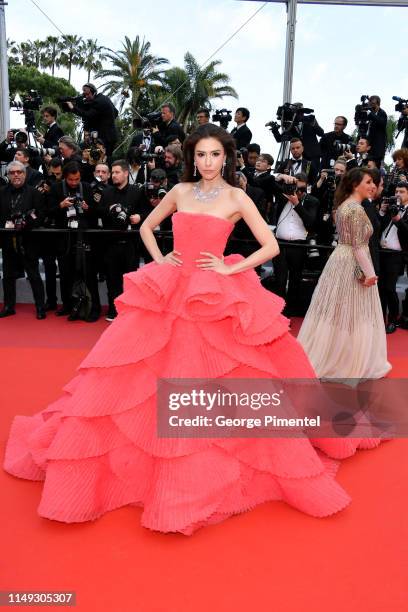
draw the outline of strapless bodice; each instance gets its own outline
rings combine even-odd
[[[220,257],[223,255],[227,241],[235,225],[231,221],[210,214],[202,213],[193,213],[182,211],[178,211],[172,215],[174,246],[174,250],[180,252],[180,258],[183,263],[183,268],[197,267],[196,260],[205,257],[200,252],[208,252]]]

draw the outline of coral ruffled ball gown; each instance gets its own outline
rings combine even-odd
[[[125,291],[116,301],[118,316],[79,367],[77,375],[64,389],[64,396],[33,417],[19,416],[14,420],[6,451],[5,470],[21,478],[45,481],[38,512],[42,517],[67,522],[77,522],[95,519],[108,511],[129,504],[143,506],[142,525],[154,530],[190,534],[198,527],[218,521],[269,500],[283,500],[297,509],[317,517],[327,516],[344,508],[351,499],[335,480],[338,463],[315,450],[308,439],[247,438],[243,439],[158,439],[156,432],[156,384],[158,378],[223,378],[314,377],[314,372],[302,348],[288,331],[288,320],[281,315],[283,300],[263,288],[255,272],[251,270],[229,276],[197,268],[195,261],[203,250],[221,256],[234,225],[227,220],[207,214],[178,212],[173,215],[174,248],[182,254],[183,266],[151,263],[125,277]],[[232,255],[225,258],[226,263],[238,262],[242,256]],[[337,440],[330,440],[325,450],[336,449]]]

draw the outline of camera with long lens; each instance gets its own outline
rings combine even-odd
[[[356,154],[357,148],[356,150],[356,145],[353,143],[343,143],[343,142],[339,140],[335,140],[333,144],[333,146],[335,150],[339,155],[346,152],[349,152],[353,154]]]
[[[86,107],[86,100],[82,94],[77,96],[61,96],[56,98],[55,101],[59,106],[63,112],[68,112],[73,113],[72,109],[69,107],[67,103],[70,102],[79,107]]]
[[[404,110],[408,108],[408,100],[402,98],[397,96],[392,96],[393,101],[397,101],[397,103],[395,106],[395,110],[402,113]]]
[[[355,114],[354,119],[355,123],[358,128],[359,137],[365,137],[367,134],[370,121],[368,117],[371,109],[370,110],[369,100],[370,96],[366,95],[362,95],[360,98],[360,104],[355,105]]]
[[[109,209],[109,214],[117,226],[123,228],[127,225],[128,221],[128,215],[126,211],[120,203],[116,203],[111,205]]]
[[[383,197],[382,202],[388,204],[388,211],[392,217],[396,216],[400,213],[405,211],[405,207],[400,202],[400,200],[398,196],[391,196],[387,197]]]
[[[150,125],[150,127],[156,127],[160,129],[160,128],[164,123],[160,111],[156,111],[154,112],[148,113],[145,118],[141,118],[140,123],[140,127],[143,127],[143,121],[147,121]]]
[[[25,229],[29,229],[34,227],[38,219],[36,212],[33,208],[29,210],[24,212],[18,211],[13,214],[10,219],[16,231],[21,231]]]
[[[314,109],[304,107],[299,104],[285,103],[277,108],[276,115],[277,119],[280,123],[283,128],[290,128],[294,122],[299,122],[312,123],[315,119],[314,113]],[[277,122],[268,122],[270,123],[265,125],[267,126],[271,125]]]
[[[164,151],[157,153],[153,153],[141,152],[140,156],[140,160],[143,162],[147,162],[164,157]]]
[[[225,129],[227,129],[228,125],[232,120],[232,111],[228,110],[224,108],[225,109],[216,110],[216,111],[212,116],[212,122],[216,122],[221,124],[219,125]]]
[[[10,102],[10,108],[20,109],[24,116],[25,120],[26,128],[28,132],[36,132],[35,119],[34,111],[39,111],[41,106],[43,102],[42,96],[35,90],[29,90],[29,92],[23,96],[22,101],[14,100]]]
[[[157,186],[155,183],[151,182],[146,182],[144,186],[146,195],[148,199],[158,199],[162,200],[165,196],[167,193],[167,188],[161,185]]]

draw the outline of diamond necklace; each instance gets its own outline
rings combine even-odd
[[[193,191],[195,199],[201,201],[208,202],[214,200],[220,193],[224,189],[224,185],[217,186],[207,192],[205,192],[201,189],[200,184],[201,180],[193,185]]]

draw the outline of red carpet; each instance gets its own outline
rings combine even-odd
[[[341,463],[337,479],[353,498],[352,504],[342,513],[326,519],[313,519],[280,502],[265,504],[252,511],[199,531],[191,537],[156,534],[140,527],[140,509],[122,508],[93,523],[67,525],[42,519],[36,513],[42,484],[15,479],[0,470],[2,498],[0,508],[1,542],[0,571],[0,591],[77,591],[77,610],[84,612],[218,612],[264,611],[289,612],[406,612],[408,605],[408,512],[408,440],[393,440],[372,451],[359,451],[357,455]],[[32,305],[19,306],[17,316],[0,321],[0,440],[2,457],[12,417],[16,414],[31,414],[40,410],[59,395],[62,385],[69,380],[81,360],[108,324],[103,320],[93,324],[62,321],[51,315],[44,321],[35,321]],[[406,376],[408,361],[408,331],[398,330],[388,340],[394,376]],[[300,322],[295,322],[292,330],[297,331]],[[31,605],[32,610],[45,609]]]

